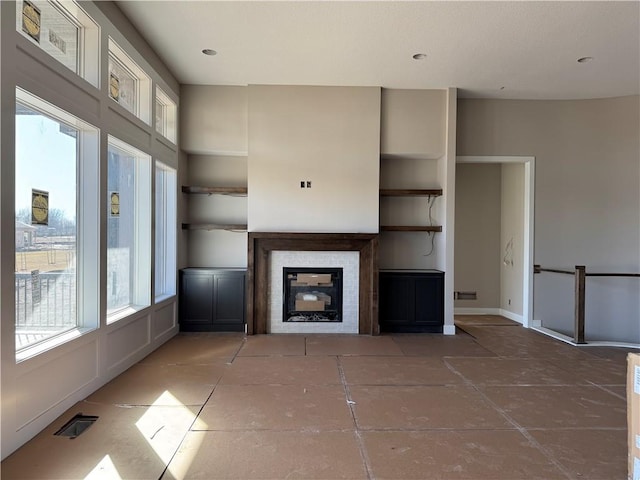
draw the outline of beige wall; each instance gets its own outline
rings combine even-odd
[[[458,109],[458,155],[530,155],[536,158],[534,262],[547,267],[569,267],[584,264],[592,271],[638,271],[640,263],[640,96],[628,97],[593,100],[559,101],[535,101],[460,99]],[[640,284],[634,279],[591,279],[587,279],[587,338],[640,342]],[[571,277],[549,274],[540,274],[535,276],[534,295],[534,318],[551,328],[570,333],[572,327],[573,294]]]
[[[380,88],[269,86],[249,86],[249,101],[248,222],[250,231],[315,232],[343,232],[376,233],[378,229],[378,219],[380,132]],[[300,181],[311,181],[312,188],[300,188]]]
[[[185,99],[181,113],[181,149],[188,153],[183,164],[184,172],[181,185],[228,187],[247,187],[248,132],[248,88],[240,86],[212,86],[182,85],[180,97]],[[229,267],[242,268],[247,266],[247,233],[218,230],[192,230],[182,233],[184,266],[197,267]],[[181,221],[191,223],[247,224],[247,198],[216,195],[183,194],[182,198],[183,206]]]
[[[447,94],[446,90],[408,90],[382,89],[381,134],[380,187],[387,189],[407,189],[446,188],[438,165],[446,161]],[[379,268],[384,269],[423,269],[444,268],[444,250],[443,233],[434,234],[432,251],[432,237],[425,232],[381,232],[379,246]],[[380,202],[380,225],[426,225],[428,217],[428,203],[426,197],[381,197]],[[443,225],[445,217],[444,196],[436,199],[432,209],[433,224]]]
[[[261,213],[251,214],[250,229],[258,228],[252,222],[262,225],[259,228],[282,230],[283,211],[296,215],[290,209],[302,210],[295,226],[286,229],[309,230],[309,231],[336,230],[324,220],[332,208],[324,199],[336,193],[341,197],[338,216],[345,216],[341,228],[352,231],[377,229],[379,220],[383,224],[418,224],[426,222],[427,206],[424,196],[413,198],[386,197],[378,203],[378,188],[437,188],[445,186],[440,175],[441,164],[446,162],[447,92],[443,90],[354,89],[345,87],[258,87],[182,86],[182,149],[190,153],[184,163],[185,177],[181,184],[217,186],[249,185],[249,200],[181,195],[185,206],[182,221],[221,221],[222,218],[237,219],[239,224],[247,221],[248,201]],[[246,266],[246,250],[242,234],[221,231],[191,231],[183,235],[189,258],[184,261],[191,266]],[[442,268],[443,234],[436,234],[436,248],[432,256],[425,256],[432,240],[424,233],[383,233],[380,243],[380,268]],[[445,197],[437,199],[433,208],[434,223],[444,224]],[[312,190],[300,189],[299,181],[312,180]],[[366,144],[366,156],[356,151]],[[249,109],[254,120],[249,130]],[[366,123],[358,117],[366,110]],[[244,208],[244,222],[240,221],[240,210]],[[379,155],[380,144],[385,151]]]
[[[381,150],[382,154],[405,155],[416,155],[422,158],[437,159],[445,154],[446,104],[446,90],[411,90],[383,89],[382,93],[381,132]]]
[[[177,212],[178,216],[177,241],[177,268],[181,269],[189,266],[188,259],[188,251],[187,247],[189,239],[189,232],[181,229],[181,224],[188,216],[188,205],[186,196],[181,193],[181,186],[187,184],[187,160],[188,156],[184,151],[179,151],[179,166],[177,176],[178,189],[177,198]]]
[[[458,163],[456,167],[456,196],[455,211],[456,225],[455,248],[455,268],[454,291],[477,291],[477,300],[456,300],[454,304],[456,308],[500,308],[501,260],[500,254],[501,232],[501,164],[474,164]]]
[[[501,196],[500,259],[499,263],[500,269],[500,308],[519,316],[523,316],[523,279],[524,271],[523,267],[524,239],[524,164],[501,164]]]
[[[222,267],[247,268],[247,233],[221,230],[193,230],[188,232],[188,265],[195,267]],[[211,155],[188,155],[186,185],[230,187],[242,187],[247,185],[247,157]],[[186,216],[191,223],[247,224],[247,196],[213,195],[192,194],[185,195],[188,209]]]
[[[239,86],[214,86],[182,85],[181,90],[181,114],[180,118],[181,148],[188,153],[246,156],[248,148],[247,121],[248,110],[247,101],[247,87]]]

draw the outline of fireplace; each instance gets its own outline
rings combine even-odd
[[[310,334],[315,333],[343,333],[350,334],[359,333],[359,274],[360,252],[346,251],[277,250],[269,253],[267,290],[268,306],[266,322],[266,333]],[[289,281],[293,283],[293,298],[284,299]],[[341,303],[340,316],[331,311],[337,309],[338,299]],[[329,300],[326,296],[337,296],[341,297]],[[289,278],[290,272],[295,274],[295,279]],[[296,313],[287,316],[287,310]],[[294,321],[285,321],[291,317]]]
[[[379,334],[377,308],[377,240],[378,234],[326,233],[303,233],[249,232],[248,239],[247,300],[247,334],[276,333],[300,333],[304,327],[304,333],[344,333]],[[324,268],[343,267],[343,303],[342,322],[283,322],[282,306],[283,276],[282,267]],[[314,252],[321,255],[311,258],[308,254]]]
[[[282,322],[342,322],[342,289],[343,268],[301,268],[283,267],[283,295]]]

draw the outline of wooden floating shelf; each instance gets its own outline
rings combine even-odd
[[[229,195],[246,196],[248,192],[247,187],[211,187],[189,186],[182,186],[182,193],[199,194],[210,194]]]
[[[442,226],[396,226],[387,225],[383,226],[380,226],[380,230],[383,231],[412,232],[442,232]]]
[[[189,223],[182,223],[182,230],[205,230],[209,231],[214,230],[240,231],[247,231],[247,224],[211,224]]]
[[[380,196],[442,196],[443,192],[442,189],[380,189]]]

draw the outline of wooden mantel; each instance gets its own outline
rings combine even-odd
[[[378,234],[336,233],[289,233],[249,232],[248,238],[247,295],[247,334],[267,334],[267,320],[269,316],[269,304],[268,300],[270,252],[274,250],[285,251],[359,251],[359,334],[379,335],[378,312]]]

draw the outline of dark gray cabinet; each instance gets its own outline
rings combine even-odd
[[[180,271],[180,311],[179,322],[181,331],[204,332],[208,331],[217,332],[222,331],[245,332],[245,314],[246,270],[240,269],[205,268],[187,268]]]
[[[379,320],[381,331],[385,332],[414,333],[442,333],[444,321],[444,272],[436,270],[382,270],[379,275]]]

